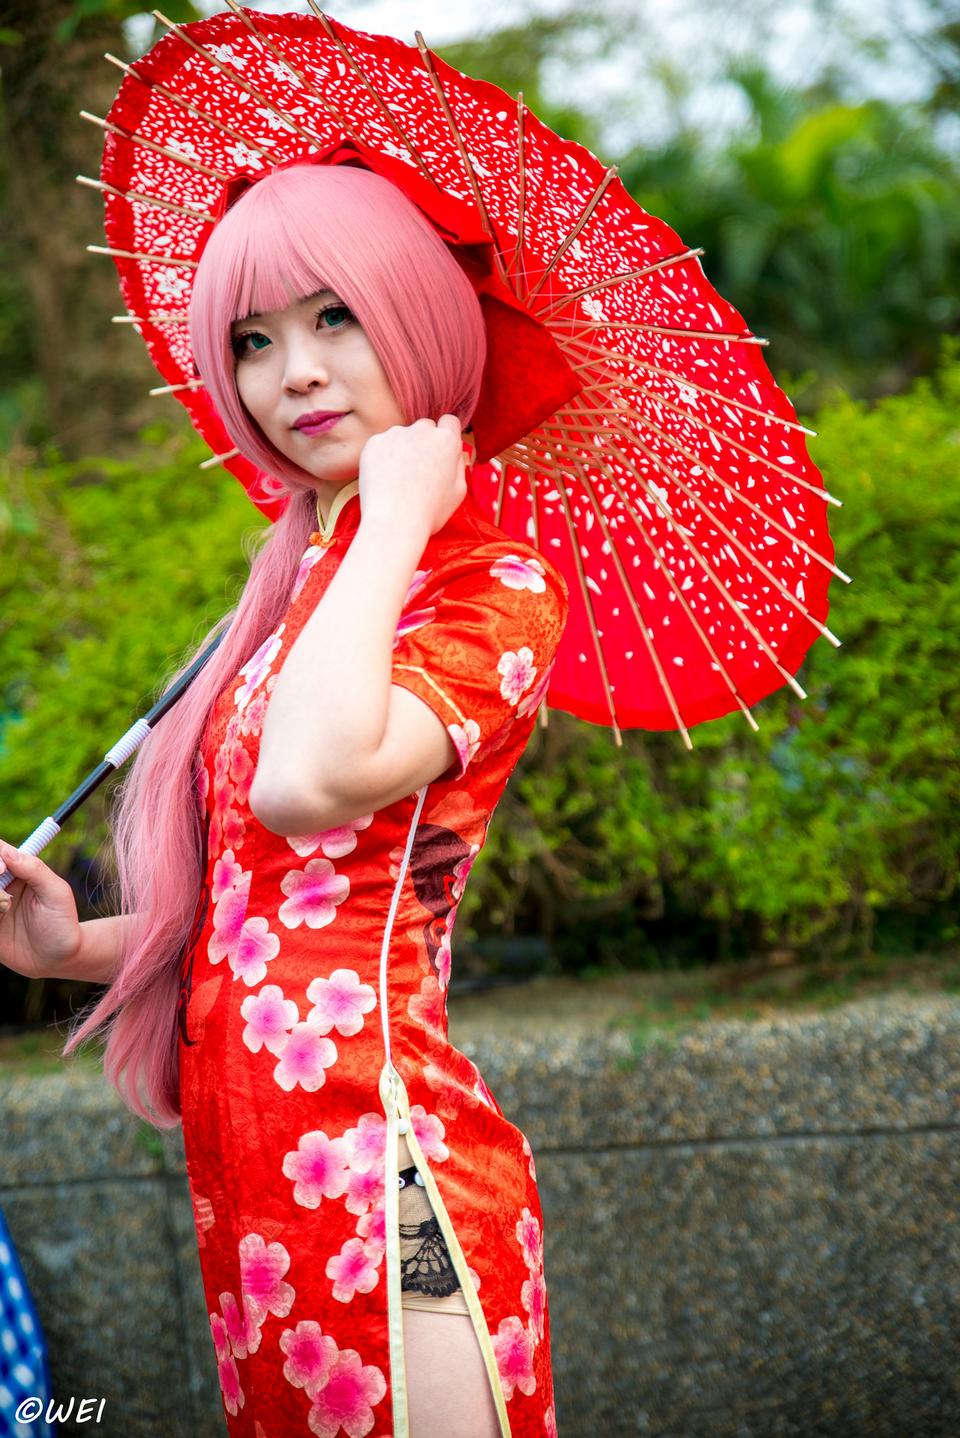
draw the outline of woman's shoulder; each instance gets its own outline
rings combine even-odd
[[[536,590],[551,589],[565,608],[569,600],[568,588],[563,576],[546,554],[529,542],[508,534],[482,513],[472,498],[445,528],[434,537],[431,547],[434,572],[440,583],[470,574],[498,579],[512,587],[526,587]]]

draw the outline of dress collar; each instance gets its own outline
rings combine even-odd
[[[354,497],[359,495],[359,478],[343,486],[335,495],[325,525],[323,523],[318,512],[318,528],[310,537],[311,543],[327,544],[332,540],[338,519],[348,502]]]

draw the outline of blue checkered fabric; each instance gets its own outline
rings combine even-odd
[[[46,1347],[39,1319],[1,1209],[0,1211],[0,1433],[11,1438],[54,1438],[55,1429],[44,1416],[52,1392]],[[39,1418],[31,1415],[40,1404],[34,1403],[29,1422],[17,1421],[17,1409],[24,1400],[31,1397],[42,1401]]]

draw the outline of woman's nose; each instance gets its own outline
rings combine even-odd
[[[285,358],[284,383],[287,388],[298,391],[308,389],[314,385],[325,387],[329,382],[329,372],[315,345],[309,342],[298,341],[288,344]]]

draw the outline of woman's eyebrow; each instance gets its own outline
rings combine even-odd
[[[327,286],[317,291],[301,298],[298,303],[304,304],[309,303],[324,296],[329,295],[335,299],[339,299],[339,295]],[[263,312],[253,311],[242,317],[238,317],[233,323],[240,324],[263,317]]]

